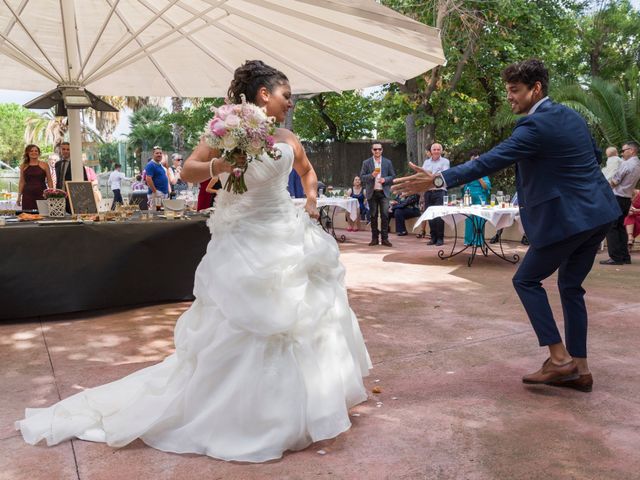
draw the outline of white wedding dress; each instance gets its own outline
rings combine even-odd
[[[347,409],[368,398],[362,380],[372,366],[355,316],[348,304],[337,244],[302,209],[294,207],[286,188],[293,161],[293,149],[285,143],[278,145],[283,154],[280,160],[253,161],[246,172],[247,192],[239,196],[220,190],[210,224],[212,239],[195,275],[195,302],[178,320],[175,329],[175,352],[162,362],[111,383],[85,390],[46,408],[26,409],[25,419],[15,423],[27,443],[35,444],[44,439],[50,446],[73,437],[121,447],[138,438],[154,448],[170,452],[203,454],[226,460],[260,462],[281,457],[285,450],[299,450],[316,441],[334,437],[351,427]]]

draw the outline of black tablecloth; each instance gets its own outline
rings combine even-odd
[[[0,320],[5,320],[155,302],[193,300],[192,292],[196,267],[204,255],[210,235],[205,219],[186,220],[139,222],[117,222],[44,226],[32,225],[16,225],[0,227]]]

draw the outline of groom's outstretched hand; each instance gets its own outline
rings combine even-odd
[[[434,175],[424,171],[421,167],[409,162],[409,167],[416,173],[409,176],[394,179],[392,189],[393,192],[404,197],[414,194],[422,193],[433,187],[433,183]]]

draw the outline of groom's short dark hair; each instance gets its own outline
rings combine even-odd
[[[532,89],[536,82],[540,82],[542,87],[542,93],[546,96],[548,91],[549,77],[548,71],[541,60],[534,59],[531,59],[512,64],[505,68],[502,72],[502,79],[507,83],[522,83]]]

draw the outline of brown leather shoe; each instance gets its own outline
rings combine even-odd
[[[574,389],[584,392],[591,392],[593,387],[593,378],[591,373],[580,375],[576,380],[557,381],[553,381],[548,383],[549,385]]]
[[[573,359],[569,362],[563,365],[555,365],[549,357],[543,364],[541,369],[534,373],[523,376],[522,381],[526,384],[547,384],[554,381],[559,381],[574,380],[579,377],[577,364]]]
[[[381,242],[382,245],[388,247],[392,247],[392,243],[387,239],[383,239]]]
[[[379,244],[378,240],[376,239],[374,239],[367,245],[371,246],[375,246]]]

